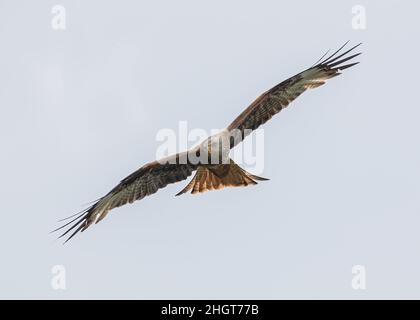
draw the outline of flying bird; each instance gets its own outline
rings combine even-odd
[[[229,151],[238,144],[242,142],[248,134],[265,123],[308,89],[316,88],[324,84],[327,80],[339,75],[342,70],[349,68],[359,63],[350,61],[362,53],[350,53],[362,44],[358,44],[344,52],[347,42],[327,58],[328,51],[311,67],[280,83],[262,94],[248,107],[226,128],[219,133],[208,138],[199,145],[187,151],[180,153],[155,161],[146,164],[125,178],[109,192],[82,211],[60,221],[71,220],[52,232],[68,227],[59,237],[67,237],[66,242],[79,232],[83,232],[93,224],[97,223],[106,217],[110,210],[141,199],[154,193],[170,184],[187,179],[195,171],[194,177],[177,195],[183,194],[191,190],[191,194],[230,187],[254,185],[259,181],[269,180],[249,173],[236,164],[229,157]]]

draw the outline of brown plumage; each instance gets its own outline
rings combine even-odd
[[[184,189],[179,192],[176,196],[183,194],[191,190],[191,194],[199,193],[211,190],[218,190],[227,187],[235,187],[253,185],[257,184],[257,181],[264,181],[268,179],[253,175],[240,167],[230,159],[230,164],[206,165],[199,166],[197,171],[194,177]]]
[[[161,160],[148,163],[124,179],[114,188],[85,210],[64,220],[74,218],[54,231],[70,226],[60,237],[68,236],[66,242],[79,232],[104,219],[110,210],[143,198],[154,193],[172,183],[178,182],[186,179],[196,170],[196,173],[192,180],[177,195],[183,194],[191,190],[192,194],[229,187],[255,185],[259,181],[268,180],[248,173],[229,158],[229,150],[242,141],[252,131],[256,129],[286,107],[306,90],[316,88],[324,84],[327,80],[339,75],[341,71],[357,64],[359,62],[344,64],[348,61],[360,55],[360,53],[347,55],[361,44],[341,53],[347,43],[323,61],[324,56],[313,66],[275,86],[261,95],[232,122],[227,128],[217,135],[210,137],[199,146],[185,152],[174,155]],[[221,148],[214,142],[224,140],[228,142],[226,148]],[[218,162],[207,162],[215,152]],[[200,161],[191,161],[201,156]]]
[[[263,93],[230,124],[227,129],[230,131],[237,131],[237,134],[233,134],[231,140],[231,148],[243,140],[246,135],[268,121],[273,116],[278,113],[304,92],[308,89],[316,88],[324,84],[326,80],[330,79],[339,75],[341,71],[358,64],[358,62],[347,64],[342,64],[362,54],[359,53],[348,56],[346,55],[362,44],[359,44],[341,54],[336,56],[345,46],[347,42],[331,56],[312,67],[284,81]]]

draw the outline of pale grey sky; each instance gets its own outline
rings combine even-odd
[[[419,3],[412,1],[191,1],[22,1],[0,0],[0,135],[2,150],[1,167],[0,298],[251,298],[420,298],[420,184],[419,111],[417,91],[420,49],[417,43]],[[193,196],[173,197],[187,182],[172,185],[137,203],[112,211],[106,219],[64,246],[47,232],[58,225],[56,221],[83,208],[83,204],[100,197],[124,177],[156,156],[156,133],[163,128],[177,129],[180,120],[187,120],[189,128],[219,129],[230,123],[250,102],[266,89],[311,65],[327,48],[335,49],[345,41],[363,42],[361,64],[316,90],[306,93],[265,126],[265,159],[263,176],[272,179],[255,187],[230,189]],[[51,8],[58,3],[66,8],[66,31],[51,29]],[[53,265],[64,265],[66,272],[66,290],[54,290],[51,285]],[[352,29],[352,7],[360,4],[366,6],[366,30]],[[353,265],[366,267],[366,290],[353,290],[351,285]]]

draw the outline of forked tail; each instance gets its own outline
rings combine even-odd
[[[206,166],[206,165],[199,166],[195,175],[185,188],[179,192],[176,196],[183,194],[191,190],[191,194],[199,193],[211,190],[216,190],[228,187],[235,187],[253,185],[257,184],[257,181],[263,181],[270,180],[252,174],[244,170],[231,160],[229,164],[211,165]]]

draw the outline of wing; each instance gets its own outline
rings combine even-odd
[[[80,231],[82,232],[95,222],[96,224],[105,217],[110,210],[141,199],[147,196],[155,193],[160,189],[165,187],[169,184],[184,180],[192,174],[196,169],[196,165],[191,164],[186,161],[179,161],[181,158],[186,159],[187,152],[171,156],[163,160],[151,162],[145,165],[124,179],[106,195],[102,197],[85,210],[64,220],[72,218],[74,219],[53,231],[54,232],[69,226],[68,228],[59,238],[63,237],[72,232],[68,237],[65,242],[71,239],[74,235]]]
[[[308,89],[316,88],[324,84],[326,80],[339,75],[340,71],[358,64],[358,62],[354,63],[344,64],[346,62],[360,55],[361,53],[354,54],[349,56],[348,54],[362,44],[359,44],[340,54],[341,50],[347,45],[348,41],[338,50],[333,54],[321,62],[317,61],[316,65],[286,80],[267,91],[260,96],[231,123],[227,128],[231,135],[230,144],[232,148],[242,141],[251,132],[266,122],[288,105],[305,91]]]

